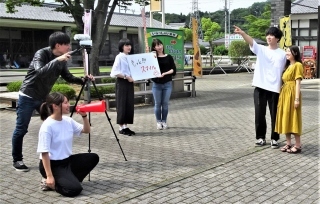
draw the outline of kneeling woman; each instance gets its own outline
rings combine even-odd
[[[45,101],[40,108],[40,117],[44,121],[40,128],[37,152],[40,153],[40,158],[39,169],[43,179],[41,186],[42,190],[54,190],[62,195],[69,197],[73,197],[79,195],[82,190],[81,182],[99,162],[99,156],[94,153],[85,153],[72,155],[73,136],[81,136],[81,133],[90,133],[90,126],[86,112],[77,112],[83,117],[83,125],[79,123],[67,116],[63,116],[63,114],[68,114],[70,105],[68,100],[62,93],[50,93]]]

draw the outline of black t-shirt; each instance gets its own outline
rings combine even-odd
[[[173,69],[173,73],[171,74],[166,75],[162,78],[152,78],[152,80],[153,82],[163,84],[167,82],[172,81],[172,76],[175,76],[176,72],[176,67],[172,56],[168,54],[166,56],[162,57],[157,57],[161,74],[170,70]]]

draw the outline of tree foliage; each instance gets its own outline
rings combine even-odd
[[[228,54],[232,59],[233,62],[236,62],[236,60],[238,64],[240,64],[242,59],[247,56],[251,54],[251,52],[248,43],[242,40],[232,41],[229,47],[229,51]]]
[[[246,23],[245,27],[247,30],[247,32],[251,37],[256,38],[263,40],[265,40],[265,31],[270,27],[271,19],[271,4],[265,4],[264,7],[264,11],[261,15],[257,17],[253,15],[249,15],[244,17],[244,18],[247,22],[247,25]],[[256,3],[254,4],[259,4],[257,3]]]
[[[61,3],[61,7],[57,9],[66,13],[70,13],[73,17],[79,33],[83,33],[84,25],[82,18],[85,10],[93,10],[91,30],[92,47],[90,55],[90,73],[96,76],[100,76],[99,65],[99,55],[104,45],[107,35],[112,16],[117,5],[123,7],[129,6],[134,2],[143,5],[148,5],[150,0],[96,0],[96,7],[95,4],[95,0],[54,0],[57,2]],[[22,3],[29,3],[32,5],[38,6],[42,4],[44,0],[7,0],[6,2],[7,12],[12,13],[16,12],[15,7],[17,6],[21,6]]]
[[[183,30],[184,34],[184,42],[188,42],[192,41],[192,35],[193,37],[192,29],[188,28],[180,28],[180,30]]]

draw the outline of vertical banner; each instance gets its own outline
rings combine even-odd
[[[84,23],[84,34],[86,34],[90,36],[91,38],[91,22],[92,10],[85,10],[84,13],[83,21]],[[88,60],[89,62],[88,57],[88,55],[85,49],[84,51],[84,57],[85,61],[84,59],[85,65],[85,74],[88,74],[89,73],[88,66],[89,68]]]
[[[145,7],[144,6],[141,10],[142,17],[143,23],[144,34],[145,42],[145,52],[147,53],[149,52],[149,48],[147,36],[146,21],[145,11]]]
[[[286,17],[282,17],[279,21],[280,25],[280,29],[283,33],[283,38],[281,38],[279,45],[280,48],[285,49],[290,46],[292,45],[291,34],[291,23],[290,16],[284,16]]]
[[[197,34],[198,27],[197,20],[194,18],[192,18],[192,26],[193,34],[192,39],[194,51],[193,60],[193,72],[194,76],[202,76],[202,69],[201,54],[198,41],[198,32]]]
[[[157,1],[155,0],[150,0],[150,12],[160,12],[162,11],[161,2],[162,0]]]
[[[164,50],[166,54],[170,54],[173,58],[175,62],[177,70],[179,71],[183,71],[184,69],[184,34],[182,30],[165,29],[159,28],[147,28],[147,40],[149,45],[151,45],[154,38],[160,39],[163,43],[164,47]]]

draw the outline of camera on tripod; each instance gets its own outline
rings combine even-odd
[[[74,36],[74,40],[78,41],[79,45],[77,49],[72,51],[68,54],[72,55],[84,49],[86,50],[89,55],[92,47],[92,41],[89,35],[85,34],[77,34]]]

